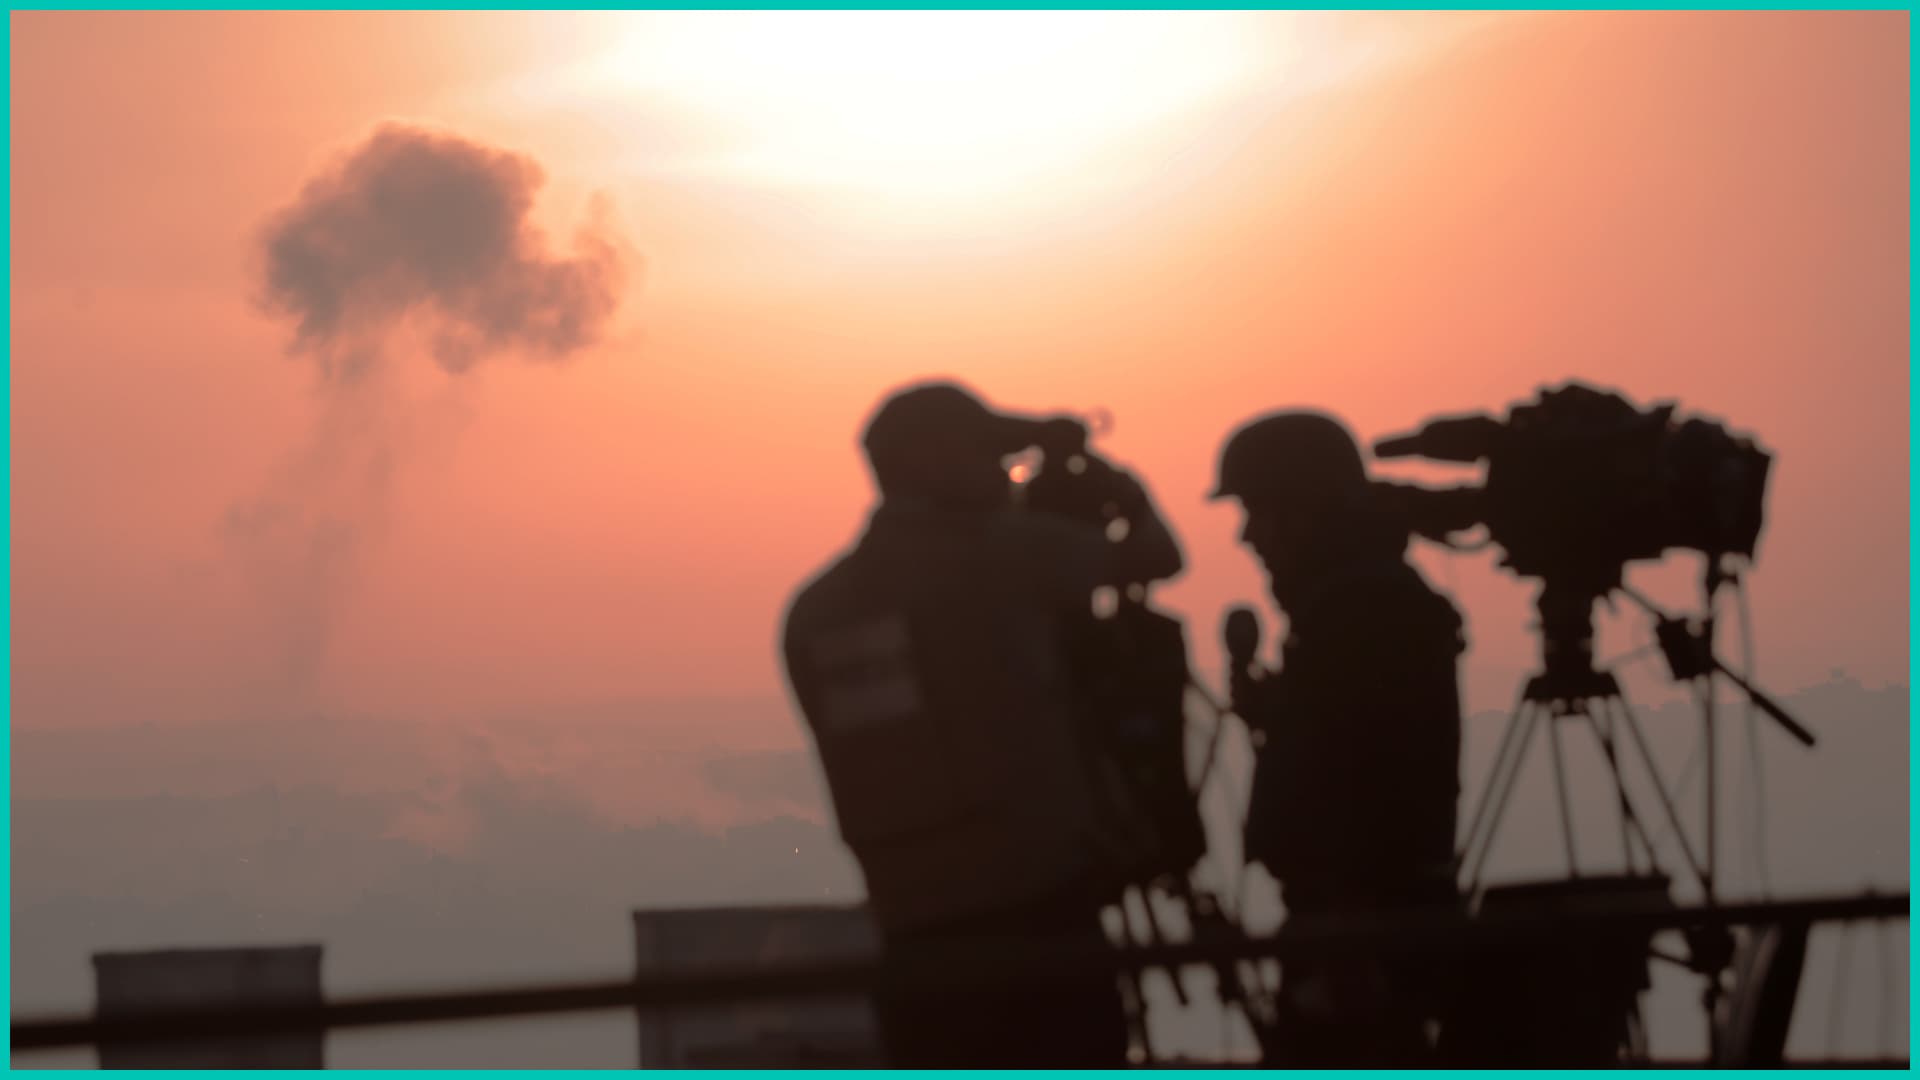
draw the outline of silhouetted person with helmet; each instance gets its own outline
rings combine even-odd
[[[956,383],[930,381],[896,392],[871,417],[863,442],[882,497],[859,541],[802,589],[786,615],[782,649],[790,685],[815,741],[843,837],[862,867],[870,905],[896,974],[912,975],[912,961],[947,956],[971,942],[1107,945],[1101,922],[1107,854],[1125,839],[1106,835],[1075,710],[1075,690],[1062,636],[1102,587],[1172,577],[1183,567],[1179,548],[1136,480],[1087,456],[1130,526],[1121,541],[1079,520],[1016,506],[1003,458],[1038,445],[1047,456],[1080,454],[1087,432],[1076,419],[1041,420],[996,413]],[[1070,980],[944,988],[892,979],[875,1001],[891,1065],[899,1068],[1125,1066],[1128,1034],[1118,980],[1099,973]]]
[[[1236,707],[1261,740],[1245,838],[1248,859],[1263,864],[1279,883],[1291,923],[1452,903],[1461,717],[1456,664],[1464,648],[1462,621],[1451,603],[1428,586],[1406,557],[1411,529],[1371,485],[1355,441],[1341,423],[1318,412],[1296,411],[1264,415],[1240,427],[1223,447],[1214,498],[1238,498],[1244,513],[1243,539],[1262,562],[1287,625],[1278,672],[1240,670],[1235,658]],[[1355,960],[1288,964],[1283,995],[1293,1065],[1386,1067],[1420,1064],[1425,1058],[1423,975],[1407,960]]]

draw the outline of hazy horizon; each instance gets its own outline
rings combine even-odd
[[[627,911],[649,907],[859,901],[859,872],[834,835],[814,762],[805,747],[716,750],[666,746],[651,760],[618,761],[600,783],[557,783],[553,770],[510,769],[508,761],[568,759],[560,744],[619,719],[586,713],[569,729],[549,723],[491,730],[496,752],[459,755],[404,737],[371,748],[358,729],[309,728],[307,741],[252,744],[153,738],[151,729],[17,733],[14,754],[48,770],[14,800],[13,1003],[19,1014],[67,1013],[91,1007],[90,951],[113,948],[325,942],[327,992],[342,995],[622,976],[633,969]],[[1759,721],[1768,819],[1756,820],[1745,724],[1738,709],[1723,713],[1723,888],[1728,895],[1800,895],[1907,887],[1908,689],[1840,679],[1779,698],[1821,741],[1811,752]],[[631,1067],[635,1036],[629,1016],[597,1014],[553,1020],[340,1033],[329,1039],[330,1064],[348,1068],[396,1063],[451,1067],[497,1061]],[[1838,951],[1848,938],[1823,929],[1810,960],[1792,1046],[1801,1055],[1904,1053],[1906,1013],[1873,957],[1892,942],[1898,987],[1904,987],[1904,924],[1856,931],[1838,1035],[1830,1036]],[[1499,879],[1557,877],[1565,871],[1544,759],[1533,759],[1489,870]],[[1596,760],[1574,741],[1572,759],[1586,868],[1603,870],[1611,850]],[[1668,781],[1675,782],[1699,735],[1684,704],[1643,711]],[[1686,982],[1663,975],[1655,1005],[1657,1050],[1697,1052]],[[1466,807],[1476,803],[1504,714],[1486,711],[1470,719],[1463,768]],[[1218,1020],[1165,1006],[1155,1035],[1174,1050],[1220,1050]],[[62,773],[115,760],[148,776],[180,775],[183,787],[141,786],[102,771],[89,791]],[[1245,746],[1230,742],[1220,780],[1233,799],[1244,798]],[[1271,925],[1280,915],[1269,883],[1252,890],[1249,925]],[[611,773],[639,788],[675,777],[662,796],[619,798]],[[22,1062],[91,1060],[84,1054],[21,1056]],[[675,806],[727,807],[703,818],[672,812]],[[1764,890],[1754,828],[1766,825]],[[1697,775],[1684,811],[1698,828]]]

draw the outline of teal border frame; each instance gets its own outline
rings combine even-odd
[[[11,532],[13,459],[11,438],[13,409],[11,367],[13,341],[11,317],[12,288],[11,227],[12,220],[11,179],[12,19],[0,33],[5,41],[6,94],[9,104],[7,118],[8,138],[4,149],[5,181],[10,213],[0,226],[9,254],[7,273],[9,284],[4,300],[10,328],[5,348],[9,378],[0,392],[6,402],[5,425],[8,499],[0,514],[9,539],[5,556],[8,573],[0,586],[0,601],[8,617],[0,632],[7,649],[0,680],[6,699],[0,706],[9,737],[0,748],[0,761],[6,768],[1,782],[11,792],[11,715],[12,621],[11,598],[13,578]],[[1920,712],[1920,688],[1915,687],[1920,668],[1915,662],[1914,639],[1920,636],[1920,614],[1916,614],[1916,600],[1920,600],[1916,577],[1920,562],[1914,556],[1913,537],[1920,528],[1920,505],[1916,505],[1916,465],[1920,465],[1920,452],[1911,435],[1911,418],[1920,400],[1912,378],[1914,355],[1910,324],[1908,334],[1909,429],[1907,458],[1909,491],[1908,495],[1909,707],[1909,868],[1919,847],[1914,842],[1914,826],[1920,822],[1912,797],[1912,777],[1920,760],[1915,748],[1913,717]],[[704,3],[644,5],[587,0],[569,4],[524,4],[489,2],[460,4],[430,3],[407,5],[406,10],[474,11],[478,10],[803,10],[824,7],[840,10],[927,10],[924,6],[871,3],[732,5]],[[1156,10],[1179,9],[1220,10],[1465,10],[1466,6],[1435,3],[1388,4],[1376,6],[1339,3],[1320,5],[1268,5],[1245,3],[1108,3],[1058,3],[1050,4],[955,4],[951,9],[982,10]],[[257,9],[266,10],[394,11],[393,5],[345,4],[324,8],[285,8],[261,4],[224,4],[205,0],[174,4],[119,0],[89,3],[26,2],[9,2],[8,12],[145,10],[216,11]],[[1702,11],[1803,10],[1913,11],[1914,3],[1873,0],[1861,3],[1698,3],[1681,6],[1646,4],[1625,5],[1625,9]],[[1914,229],[1911,197],[1913,106],[1917,99],[1909,75],[1908,227],[1910,314],[1917,295],[1912,277]],[[8,925],[11,929],[11,798],[0,810],[8,829],[0,837],[0,877],[9,898]],[[810,1078],[840,1074],[858,1076],[872,1073],[840,1070],[722,1070],[716,1075],[788,1076]],[[11,1006],[11,932],[0,943],[0,957],[5,957],[9,978],[0,987],[0,1001]],[[427,1073],[466,1074],[466,1070],[431,1069],[427,1070],[365,1070],[362,1075],[412,1076]],[[1473,6],[1470,10],[1544,10],[1536,5],[1500,3]],[[233,1076],[235,1072],[184,1070],[155,1073],[160,1076]],[[1917,1011],[1910,992],[1914,942],[1909,933],[1909,1039]],[[498,1075],[569,1075],[569,1070],[501,1070]],[[1175,1076],[1215,1075],[1206,1070],[1166,1070],[1156,1074]],[[1010,1075],[1107,1075],[1099,1072],[1049,1073],[1021,1070]],[[1481,1075],[1473,1070],[1438,1070],[1421,1075]],[[1578,6],[1546,8],[1550,10],[1618,10],[1622,8]],[[1910,65],[1915,32],[1909,17],[1907,34]],[[1316,1070],[1292,1075],[1335,1076],[1344,1074]],[[879,1070],[886,1074],[901,1070]]]

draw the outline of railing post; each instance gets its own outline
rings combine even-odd
[[[97,1016],[103,1020],[218,1007],[317,1006],[321,1004],[321,945],[281,947],[187,949],[94,954]],[[324,1031],[181,1040],[158,1043],[103,1043],[98,1049],[101,1068],[217,1068],[324,1069]]]
[[[874,1067],[883,1063],[870,1000],[864,995],[832,995],[670,1009],[639,1009],[639,1067],[649,1069],[723,1068]],[[638,977],[722,971],[866,960],[877,954],[878,937],[864,906],[797,905],[778,907],[641,910],[633,913]]]

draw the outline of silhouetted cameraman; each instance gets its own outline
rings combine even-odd
[[[1130,527],[1118,542],[1090,523],[1015,506],[1003,458],[1038,445],[1049,457],[1082,454],[1086,431],[1076,419],[1041,420],[996,414],[960,385],[933,381],[890,396],[870,421],[863,440],[882,498],[859,542],[802,589],[786,615],[783,648],[787,674],[820,756],[843,838],[863,868],[870,904],[895,970],[968,941],[1107,944],[1098,913],[1111,891],[1111,856],[1126,840],[1106,834],[1092,780],[1064,631],[1089,610],[1098,587],[1173,577],[1183,566],[1179,548],[1136,480],[1086,455],[1087,482],[1100,485]],[[1128,1029],[1116,978],[1099,973],[1075,979],[946,988],[896,978],[875,1001],[893,1067],[1120,1067],[1126,1063]]]
[[[1242,537],[1267,569],[1273,598],[1288,620],[1277,674],[1246,666],[1251,656],[1234,657],[1235,707],[1262,739],[1248,815],[1245,851],[1279,881],[1291,923],[1451,903],[1461,721],[1456,666],[1464,647],[1461,619],[1451,603],[1428,586],[1405,556],[1411,528],[1374,492],[1352,435],[1337,421],[1320,413],[1297,411],[1265,415],[1237,429],[1223,448],[1214,498],[1237,497],[1246,517]],[[1425,1051],[1421,975],[1409,960],[1356,960],[1287,964],[1283,1002],[1287,1041],[1298,1060],[1270,1065],[1395,1067],[1422,1063]]]

